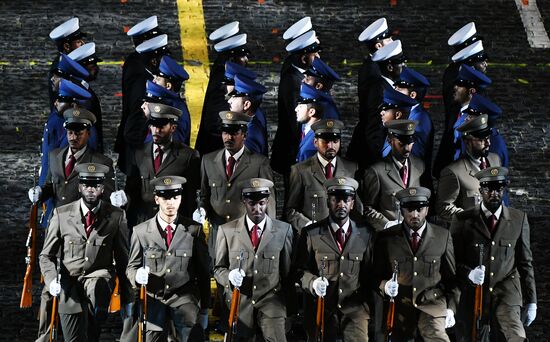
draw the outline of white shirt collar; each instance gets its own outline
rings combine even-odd
[[[461,115],[468,107],[469,105],[469,101],[468,103],[461,107],[460,111]]]
[[[73,153],[70,147],[69,146],[65,161],[68,162],[70,159],[70,157],[72,154],[77,161],[85,152],[87,148],[87,146],[84,146],[84,147],[73,154]]]
[[[249,232],[250,230],[251,232],[255,224],[248,216],[247,214],[246,217],[246,221]],[[259,223],[257,225],[260,232],[263,232],[266,222],[267,216]]]
[[[86,205],[83,199],[81,197],[80,201],[80,205],[83,215],[86,216],[90,210]],[[99,201],[98,205],[92,209],[92,211],[95,215],[99,211],[101,203],[101,201]]]
[[[341,227],[329,217],[329,220],[330,226],[333,231],[333,232],[337,232],[340,228],[342,228],[344,232],[344,234],[347,234],[350,224],[350,221],[349,216],[346,222],[344,223],[342,227]]]
[[[326,159],[321,156],[319,152],[317,152],[317,156],[319,161],[323,167],[324,169],[328,163],[330,163]],[[333,167],[334,170],[336,166],[336,159],[338,158],[334,157],[330,162]]]
[[[293,64],[291,65],[298,70],[301,74],[304,74],[306,70],[299,67]]]
[[[398,169],[399,171],[403,166],[405,164],[403,164],[399,161],[392,155],[392,158]],[[408,164],[408,157],[405,161],[408,167],[409,162]]]
[[[311,129],[311,124],[306,123],[304,124],[303,125],[303,130],[304,136],[308,134]]]
[[[386,80],[386,81],[392,88],[394,85],[394,81],[389,78],[385,76],[381,75],[384,80]]]
[[[157,221],[162,229],[164,230],[162,231],[166,231],[166,228],[169,224],[172,228],[173,231],[176,227],[177,216],[176,219],[171,223],[169,223],[163,220],[159,214],[157,214]]]
[[[244,144],[243,147],[237,152],[233,155],[233,158],[236,160],[234,161],[239,161],[240,158],[244,152]],[[231,155],[231,154],[226,148],[225,151],[225,160],[227,164],[228,160]]]
[[[416,103],[418,104],[413,105],[410,111],[412,112],[413,110],[419,106],[420,106],[420,103]]]
[[[498,221],[502,212],[502,205],[499,206],[499,207],[494,214],[489,210],[486,207],[482,201],[481,205],[481,209],[487,218],[488,218],[492,215],[496,215],[495,216]]]
[[[417,230],[417,232],[420,238],[422,238],[422,235],[427,226],[427,221],[425,221],[423,225],[420,229]],[[408,228],[409,230],[409,237],[412,238],[412,234],[414,233],[414,230],[410,228]]]

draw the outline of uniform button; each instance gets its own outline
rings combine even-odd
[[[73,244],[73,241],[69,241],[69,244]]]
[[[62,200],[65,200],[65,197],[62,197]]]
[[[170,256],[172,255],[171,252],[168,252],[167,255]]]
[[[230,203],[231,201],[232,200],[228,199],[227,198],[226,203]]]
[[[88,241],[86,241],[86,244],[89,245],[91,243]]]
[[[231,183],[229,183],[228,182],[227,187],[231,187]]]
[[[257,274],[259,272],[256,270],[254,270],[254,274]]]
[[[414,257],[414,261],[417,261],[417,257]]]
[[[169,268],[165,271],[168,273],[172,272],[171,271],[171,269]]]
[[[493,241],[490,243],[494,246],[495,245],[495,241]]]
[[[341,260],[344,260],[344,256],[341,256]]]
[[[252,300],[252,304],[254,305],[256,303],[255,300]]]
[[[342,306],[339,304],[337,305],[340,310]]]
[[[358,260],[360,259],[356,256],[355,259]]]
[[[509,242],[508,247],[511,247],[511,244]]]
[[[492,272],[490,272],[490,276],[494,276],[494,273]]]
[[[253,256],[257,259],[258,259],[258,255]]]
[[[271,259],[274,260],[275,258],[275,256],[272,256]]]
[[[417,276],[417,272],[416,271],[412,274],[415,276]]]
[[[414,307],[417,307],[418,306],[415,302],[414,305]]]
[[[226,217],[226,220],[229,220],[230,218],[230,216],[228,214]]]
[[[340,273],[340,277],[343,277],[345,275],[342,273]]]
[[[155,258],[155,254],[153,254],[152,253],[151,258]]]
[[[255,284],[253,287],[254,290],[257,288]]]
[[[187,254],[185,252],[183,256],[186,257],[187,257]]]
[[[216,186],[216,184],[214,183],[212,183],[212,186]],[[142,178],[143,178],[143,177],[142,176]]]
[[[87,257],[85,257],[85,261],[88,261],[90,259]]]
[[[492,286],[491,288],[490,286],[489,291],[492,292],[493,290]]]
[[[224,286],[227,288],[229,288],[229,285]],[[227,301],[230,302],[230,300]]]
[[[495,260],[494,256],[491,256],[491,261],[494,261]]]
[[[339,293],[342,293],[344,291],[341,289],[339,289]]]
[[[326,256],[324,256],[324,259],[327,260],[329,258]]]
[[[63,182],[66,184],[68,184],[68,181]]]
[[[167,290],[169,287],[169,285],[164,286],[166,287]]]
[[[437,293],[434,293],[434,297],[437,297]]]
[[[417,290],[417,288],[413,288],[413,292],[416,292]]]
[[[515,279],[515,276],[513,275],[510,277],[513,279]]]
[[[316,194],[314,194],[313,197],[316,198],[319,196]]]

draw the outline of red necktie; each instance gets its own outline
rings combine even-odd
[[[405,162],[401,168],[400,171],[400,175],[403,183],[405,187],[407,187],[408,181],[408,170],[407,166],[406,161]]]
[[[87,237],[89,237],[90,234],[94,223],[95,223],[95,214],[90,210],[89,210],[85,218],[85,229]]]
[[[76,157],[75,159],[74,155],[70,155],[69,160],[69,161],[65,167],[65,177],[68,178],[72,172],[76,162]]]
[[[498,220],[495,215],[491,215],[489,218],[489,227],[491,234],[494,234],[496,230],[498,224]]]
[[[413,232],[412,234],[411,243],[411,248],[414,254],[415,253],[416,253],[419,247],[420,241],[420,237],[418,233],[417,232]]]
[[[330,161],[325,167],[325,173],[326,179],[331,179],[333,176],[332,164]]]
[[[169,248],[173,237],[173,234],[171,225],[167,225],[166,228],[166,243],[168,248]]]
[[[154,168],[155,174],[157,174],[160,168],[162,161],[163,155],[163,151],[160,147],[156,147],[158,148],[154,151],[158,154],[157,155],[154,160]]]
[[[345,234],[343,229],[341,228],[339,228],[336,232],[336,237],[338,248],[341,253],[345,244]]]
[[[480,170],[483,170],[487,168],[488,167],[488,163],[486,159],[487,158],[481,157],[480,160]]]
[[[233,173],[234,168],[236,160],[235,160],[233,156],[230,156],[228,159],[226,166],[226,169],[227,179],[230,179]]]
[[[251,241],[255,251],[259,245],[260,239],[258,235],[258,226],[256,225],[254,225],[251,234]]]
[[[303,140],[305,136],[305,134],[303,130],[301,133],[301,140]]]

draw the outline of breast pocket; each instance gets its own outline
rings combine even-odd
[[[277,251],[264,251],[262,256],[263,270],[265,274],[271,274],[275,272],[273,271],[278,269],[279,256]]]
[[[145,266],[149,266],[151,272],[160,272],[164,269],[165,259],[166,258],[164,250],[152,248],[147,248],[144,253],[145,261]]]
[[[82,259],[85,257],[86,241],[83,239],[71,239],[65,242],[65,255],[69,255],[71,259]]]
[[[306,190],[305,195],[305,204],[309,203],[309,207],[304,208],[306,212],[309,212],[309,216],[311,220],[315,220],[316,221],[320,220],[324,218],[323,212],[326,207],[326,196],[325,191],[315,190]]]
[[[176,268],[180,271],[185,271],[188,269],[189,261],[192,256],[192,250],[190,249],[182,249],[180,250],[176,250],[174,254],[175,254],[176,262]]]
[[[333,253],[316,253],[316,258],[317,264],[319,271],[319,275],[323,274],[329,276],[337,274],[339,270],[339,262],[337,259],[337,255]]]
[[[248,252],[244,251],[243,250],[242,258],[241,260],[241,255],[240,251],[230,251],[229,254],[229,270],[230,270],[241,267],[242,268],[246,268],[246,262],[248,258]]]
[[[509,260],[512,256],[514,252],[515,248],[515,240],[509,240],[501,239],[499,242],[499,254],[500,260],[504,261]]]
[[[219,179],[215,179],[217,180],[211,180],[209,181],[209,185],[211,193],[211,199],[214,201],[218,201],[221,199],[222,195],[222,188],[223,184],[221,180]]]
[[[440,267],[440,256],[424,256],[424,271],[426,276],[429,277],[434,277],[439,273]]]
[[[467,190],[466,193],[467,198],[464,200],[463,207],[466,210],[475,207],[481,203],[481,196],[478,190]]]
[[[153,192],[150,186],[150,178],[141,176],[141,191],[143,200],[148,201],[152,201],[153,196]]]
[[[354,275],[358,273],[359,273],[362,261],[363,261],[363,254],[361,253],[349,253],[348,256],[348,269],[350,274]]]

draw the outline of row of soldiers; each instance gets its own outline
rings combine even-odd
[[[472,23],[455,33],[448,43],[461,46],[449,68],[455,68],[453,105],[461,105],[450,131],[457,160],[442,170],[434,208],[439,217],[453,222],[450,231],[426,222],[430,198],[431,178],[430,166],[433,137],[429,116],[419,105],[430,84],[423,75],[405,66],[400,41],[392,41],[385,19],[376,20],[358,37],[372,49],[364,64],[369,82],[360,82],[371,94],[359,97],[372,112],[360,119],[347,153],[353,158],[353,140],[368,139],[356,145],[355,162],[339,157],[343,126],[329,91],[339,76],[319,58],[320,43],[307,16],[293,25],[282,36],[290,41],[280,79],[278,128],[269,161],[267,154],[266,118],[260,107],[266,88],[254,80],[256,74],[245,67],[248,59],[245,34],[238,34],[238,21],[226,25],[209,35],[219,56],[213,65],[196,147],[204,157],[189,147],[190,119],[184,100],[178,93],[189,76],[182,67],[167,55],[167,35],[160,32],[156,17],[151,17],[129,29],[137,50],[126,59],[123,71],[123,115],[117,137],[118,167],[127,174],[125,191],[116,188],[112,159],[102,156],[98,124],[101,112],[91,106],[90,74],[98,68],[94,45],[84,44],[76,17],[63,24],[50,33],[60,49],[51,80],[54,107],[46,125],[40,185],[28,191],[32,202],[51,200],[56,208],[48,232],[40,263],[47,281],[43,295],[45,303],[49,293],[76,298],[79,305],[60,305],[64,335],[95,340],[100,332],[95,324],[104,320],[115,269],[103,259],[115,253],[116,268],[127,305],[133,303],[132,289],[139,285],[152,286],[148,294],[155,302],[148,316],[156,318],[150,333],[159,338],[168,321],[183,341],[197,321],[204,322],[209,303],[205,278],[211,270],[227,300],[232,287],[239,287],[244,295],[239,333],[246,340],[259,331],[267,340],[284,340],[285,295],[289,284],[300,283],[307,301],[316,296],[327,297],[327,339],[334,340],[339,330],[347,341],[366,338],[369,308],[380,302],[375,314],[382,322],[384,294],[396,300],[403,313],[398,316],[393,335],[398,340],[408,340],[419,334],[426,340],[447,340],[444,328],[452,326],[457,312],[459,336],[469,337],[468,294],[473,284],[484,285],[486,296],[485,325],[493,325],[492,335],[525,339],[519,313],[521,305],[528,325],[536,316],[536,298],[526,215],[504,205],[507,173],[499,156],[488,152],[497,133],[491,121],[501,110],[478,93],[491,82],[476,66],[486,66],[486,57]],[[284,217],[291,225],[276,220],[272,168],[284,175],[285,189]],[[110,219],[116,219],[117,248],[109,239],[104,243],[91,238]],[[126,226],[133,227],[130,263],[122,257],[124,240],[128,243]],[[482,244],[490,250],[479,263],[471,246]],[[312,309],[305,304],[306,330],[313,337]],[[103,208],[119,213],[97,220],[92,216]],[[197,221],[209,220],[210,228],[206,233],[185,216]],[[243,269],[237,268],[241,249],[247,250]],[[400,264],[397,279],[390,280],[395,259]],[[132,306],[124,306],[123,315],[131,321]],[[375,288],[381,289],[370,303],[368,294]],[[58,219],[67,210],[74,219]],[[384,336],[384,325],[376,324],[376,331]],[[458,301],[457,288],[461,286],[464,300]],[[72,238],[66,232],[76,230],[81,236]],[[100,195],[109,196],[111,204],[99,200]],[[195,194],[199,188],[201,195],[196,209]],[[62,249],[62,258],[56,267],[55,258]],[[41,333],[48,331],[42,318]],[[377,86],[371,84],[378,71]]]

